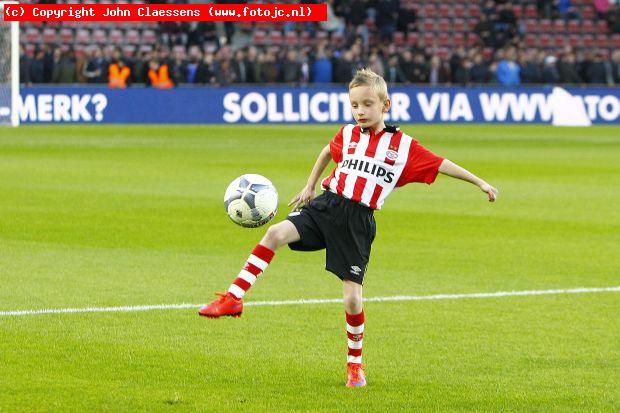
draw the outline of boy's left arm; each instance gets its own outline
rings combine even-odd
[[[482,179],[456,164],[447,159],[444,159],[439,168],[439,172],[443,174],[469,182],[479,187],[483,192],[487,193],[490,202],[494,202],[498,196],[498,190]]]

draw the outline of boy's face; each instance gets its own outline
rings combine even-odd
[[[379,96],[367,86],[357,86],[349,90],[350,101],[354,117],[359,125],[364,128],[370,128],[376,131],[382,130],[385,126],[384,121],[384,113],[388,111],[391,104],[389,99],[381,100]]]

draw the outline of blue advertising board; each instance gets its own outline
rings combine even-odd
[[[169,124],[186,124],[347,123],[353,120],[345,87],[309,87],[220,87],[157,89],[134,87],[123,89],[109,89],[105,87],[29,87],[21,89],[20,119],[22,123]],[[513,88],[491,87],[467,88],[391,87],[390,94],[392,106],[386,120],[393,123],[508,123],[551,124],[569,126],[586,126],[590,124],[620,124],[620,88],[593,88],[527,87]]]

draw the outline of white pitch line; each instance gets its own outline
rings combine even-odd
[[[484,298],[548,295],[593,293],[620,292],[620,286],[614,287],[537,290],[515,291],[506,291],[483,293],[453,294],[443,294],[420,296],[404,296],[376,297],[364,298],[365,302],[415,301]],[[198,308],[200,304],[181,303],[183,304],[168,304],[133,306],[105,307],[76,308],[40,309],[30,310],[0,311],[0,317],[51,314],[86,313],[117,312],[134,312],[158,310]],[[294,305],[312,305],[341,303],[343,299],[300,299],[302,300],[279,301],[252,301],[244,303],[245,306],[271,306]]]

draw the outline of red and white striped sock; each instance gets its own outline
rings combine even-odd
[[[363,310],[358,314],[353,315],[345,312],[346,316],[346,327],[348,339],[348,363],[362,363],[362,347],[364,331],[364,314]]]
[[[248,289],[252,286],[261,273],[265,270],[271,261],[275,253],[274,251],[258,243],[255,248],[254,248],[245,265],[227,291],[238,298],[243,298]]]

